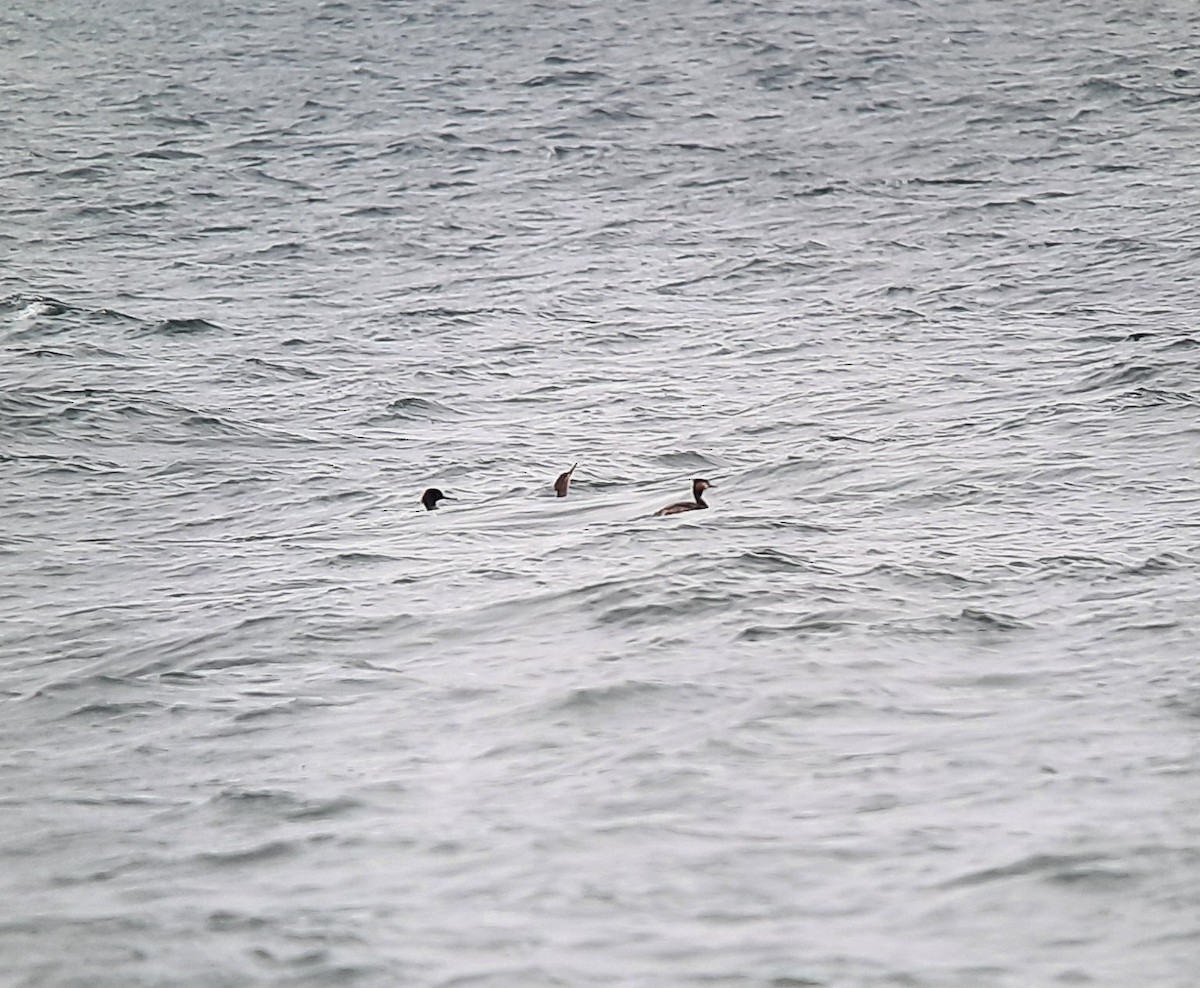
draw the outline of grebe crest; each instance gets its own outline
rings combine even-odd
[[[572,475],[578,464],[576,462],[569,470],[559,475],[554,484],[554,489],[557,497],[561,498],[567,496]]]
[[[703,497],[703,493],[707,490],[714,487],[711,483],[704,479],[697,478],[693,480],[692,487],[694,501],[684,501],[673,503],[655,512],[655,516],[671,515],[688,511],[709,508]]]
[[[453,499],[436,488],[429,488],[424,491],[421,500],[424,507],[428,510],[435,510],[437,507],[437,501],[444,499]]]

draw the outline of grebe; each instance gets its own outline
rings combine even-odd
[[[557,497],[561,498],[567,496],[572,475],[578,464],[576,462],[569,470],[559,475],[554,484],[554,489]]]
[[[694,502],[684,501],[671,504],[655,512],[655,516],[671,515],[688,511],[709,508],[702,496],[704,491],[715,486],[704,479],[694,479],[692,486]]]
[[[436,488],[428,488],[423,494],[421,500],[426,510],[435,510],[437,507],[437,502],[442,499],[453,499]]]

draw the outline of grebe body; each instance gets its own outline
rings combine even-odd
[[[708,505],[703,498],[703,492],[714,486],[704,479],[694,479],[692,487],[694,501],[684,501],[673,503],[655,512],[655,516],[663,516],[676,514],[694,510],[707,509]]]

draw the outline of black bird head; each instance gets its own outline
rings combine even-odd
[[[421,499],[422,503],[427,510],[433,510],[437,508],[437,501],[444,499],[451,499],[439,489],[435,488],[428,488],[423,494]]]

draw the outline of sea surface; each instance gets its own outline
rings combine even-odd
[[[308,986],[451,988],[1196,988],[1200,976],[1200,9],[1193,0],[689,0],[7,1],[0,9],[0,984],[5,988],[222,988]],[[713,482],[708,511],[654,518],[699,476]],[[553,478],[578,461],[570,497],[553,497]],[[455,498],[426,513],[418,499],[432,485]]]

